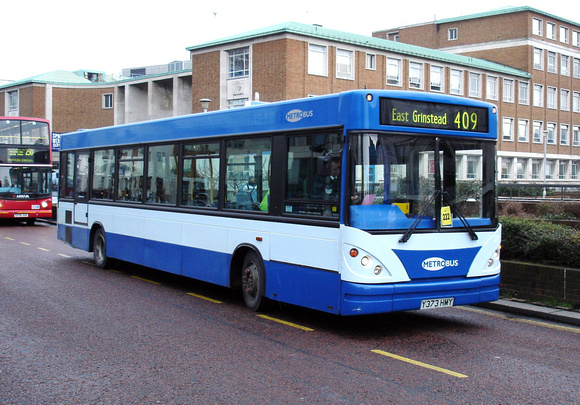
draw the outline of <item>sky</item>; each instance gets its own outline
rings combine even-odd
[[[287,2],[268,0],[211,0],[207,1],[191,0],[138,1],[132,0],[101,0],[94,2],[83,2],[76,0],[20,0],[16,1],[2,1],[0,23],[2,35],[0,59],[0,84],[10,80],[18,80],[55,70],[75,71],[82,69],[103,71],[107,74],[120,74],[123,68],[162,64],[177,60],[189,60],[187,47],[232,35],[291,21],[309,24],[320,24],[327,28],[371,36],[373,31],[484,12],[508,6],[527,6],[580,23],[580,2],[576,0],[495,0],[479,1],[453,0],[416,0],[412,1],[374,0],[339,1],[315,0],[294,0]]]

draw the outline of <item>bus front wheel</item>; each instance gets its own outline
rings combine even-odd
[[[245,303],[247,307],[255,311],[257,311],[264,308],[266,302],[265,293],[265,272],[264,267],[258,255],[254,252],[250,252],[244,257],[242,272],[242,290]]]
[[[100,268],[105,268],[107,264],[106,247],[106,237],[103,229],[98,229],[95,233],[93,239],[93,254],[95,265]]]

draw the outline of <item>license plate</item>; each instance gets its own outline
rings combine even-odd
[[[16,218],[24,217],[28,217],[28,214],[26,213],[15,213],[14,216]]]
[[[31,209],[40,209],[40,205],[32,205]]]
[[[445,307],[449,307],[453,306],[454,301],[454,297],[449,297],[451,298],[444,298],[432,299],[422,300],[420,309],[429,309]]]

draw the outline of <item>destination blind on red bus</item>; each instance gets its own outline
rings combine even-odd
[[[380,125],[387,125],[422,128],[426,128],[473,132],[488,132],[488,109],[479,107],[472,107],[464,105],[458,105],[410,100],[406,100],[385,98],[381,98],[380,103]]]

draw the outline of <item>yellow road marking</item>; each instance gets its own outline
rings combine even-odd
[[[151,280],[143,278],[136,276],[131,276],[132,278],[143,281],[154,284],[158,285],[162,285],[160,284],[162,283]]]
[[[50,250],[44,248],[38,247],[38,249],[46,252],[49,252]]]
[[[259,317],[269,320],[279,323],[296,328],[306,331],[314,331],[314,329],[313,329],[283,320],[275,318],[265,315],[256,315]]]
[[[25,242],[19,242],[22,244],[28,246],[30,246],[30,244]]]
[[[14,241],[14,239],[9,237],[5,237],[5,239],[9,240]]]
[[[510,321],[518,322],[527,324],[534,325],[557,330],[570,332],[575,333],[580,333],[580,328],[576,328],[558,325],[551,324],[544,322],[531,320],[520,318],[507,316],[478,309],[466,307],[456,307],[458,308],[467,311],[483,314]]]
[[[469,376],[449,370],[432,365],[424,363],[404,357],[400,356],[380,350],[371,350],[371,352],[409,363],[415,365],[433,370],[447,374],[453,376],[460,378],[466,378]]]
[[[193,293],[187,293],[188,295],[204,300],[214,303],[219,304],[223,303],[223,302],[201,295]]]
[[[65,258],[70,258],[72,257],[65,254],[59,253],[59,256],[61,256]]]

